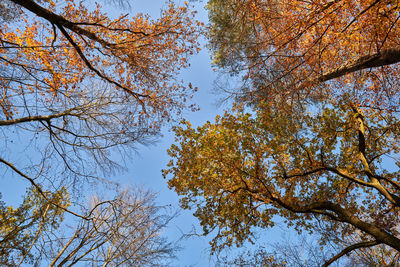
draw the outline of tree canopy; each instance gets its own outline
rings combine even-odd
[[[46,180],[56,187],[67,180],[75,182],[82,178],[97,178],[101,172],[108,174],[119,165],[110,156],[113,151],[125,156],[135,144],[151,142],[153,137],[159,134],[160,127],[179,114],[184,109],[193,107],[188,101],[196,89],[177,79],[180,70],[188,66],[188,58],[199,50],[197,39],[200,33],[201,22],[194,20],[194,12],[190,11],[187,3],[179,7],[169,2],[159,19],[153,20],[148,16],[141,14],[131,17],[127,13],[113,18],[104,13],[98,4],[92,11],[82,3],[70,0],[60,3],[53,1],[27,1],[9,0],[0,5],[3,22],[0,28],[0,123],[3,139],[1,162],[5,168],[24,178],[23,169],[29,167],[29,175],[36,185]],[[23,153],[11,153],[20,150],[24,146]]]
[[[0,31],[0,127],[4,136],[2,148],[4,153],[1,157],[5,167],[13,171],[29,167],[31,177],[38,176],[41,181],[47,180],[56,187],[68,178],[70,182],[83,181],[79,178],[94,178],[102,174],[108,174],[120,165],[110,157],[112,152],[123,155],[129,154],[137,143],[150,143],[165,123],[179,115],[182,110],[193,107],[188,101],[196,89],[177,79],[180,70],[188,66],[188,58],[199,50],[197,39],[200,33],[201,23],[193,19],[195,13],[190,11],[187,4],[179,7],[169,2],[159,19],[153,20],[142,13],[130,18],[127,13],[113,19],[104,13],[98,4],[92,12],[84,4],[69,0],[57,5],[55,1],[25,1],[9,0],[0,6],[5,15],[13,8],[13,17],[4,15]],[[9,153],[20,149],[25,146],[22,153]],[[14,158],[20,158],[17,165]]]
[[[210,0],[207,5],[210,21],[208,35],[215,65],[221,73],[242,78],[233,93],[236,97],[234,107],[210,122],[196,128],[187,121],[175,128],[176,143],[168,150],[171,160],[163,174],[169,178],[168,184],[181,198],[181,206],[186,209],[193,209],[203,228],[205,234],[214,233],[212,248],[216,252],[233,245],[242,246],[248,241],[255,241],[254,232],[274,227],[277,217],[299,232],[318,233],[319,245],[323,248],[334,244],[338,251],[320,259],[320,265],[327,266],[356,250],[352,263],[390,262],[390,258],[397,258],[400,252],[399,215],[400,202],[399,159],[399,81],[398,63],[400,59],[398,21],[400,7],[398,1],[373,0],[369,1],[296,1]],[[276,259],[270,253],[260,258],[257,253],[254,261],[267,260],[272,264]]]
[[[162,234],[169,221],[174,218],[176,214],[166,207],[155,204],[155,194],[135,188],[120,190],[111,201],[100,196],[93,196],[90,202],[86,204],[85,215],[91,220],[80,220],[71,227],[70,231],[61,238],[56,234],[47,238],[45,243],[40,246],[45,251],[44,255],[50,266],[62,266],[66,264],[70,266],[87,262],[99,265],[124,266],[166,266],[169,260],[173,258],[178,248],[176,244],[167,241]]]
[[[29,189],[23,202],[17,209],[10,206],[6,207],[5,202],[0,202],[0,263],[4,266],[18,266],[25,262],[37,262],[35,255],[35,249],[32,249],[35,244],[44,232],[51,232],[58,228],[64,217],[64,209],[70,205],[70,200],[65,188],[53,193],[48,192],[44,192],[46,198],[33,187]]]
[[[350,253],[349,264],[389,264],[400,257],[400,159],[400,94],[399,1],[383,0],[282,0],[209,0],[207,6],[210,22],[207,35],[214,66],[231,77],[239,77],[233,107],[213,121],[195,128],[186,120],[174,127],[177,142],[168,150],[171,160],[163,173],[168,179],[168,186],[180,195],[183,209],[193,209],[206,235],[213,233],[212,252],[256,241],[255,232],[274,227],[278,218],[297,231],[313,234],[324,253],[312,255],[312,262],[327,266]],[[30,186],[21,205],[17,209],[0,201],[0,261],[2,265],[20,265],[25,263],[58,265],[86,263],[107,265],[148,266],[162,265],[178,248],[161,237],[161,232],[173,216],[155,204],[153,193],[117,188],[110,200],[96,195],[89,204],[73,197],[90,183],[100,183],[115,171],[138,144],[149,144],[167,122],[180,120],[182,111],[197,108],[189,101],[197,88],[179,79],[180,71],[189,66],[188,58],[200,50],[199,38],[203,30],[186,1],[180,6],[169,0],[159,18],[155,20],[144,14],[108,15],[99,4],[66,0],[5,0],[0,3],[0,126],[1,134],[0,165],[6,174],[24,179]],[[226,263],[283,266],[300,262],[296,252],[274,253],[260,248]],[[62,229],[66,214],[74,219],[74,224]]]
[[[264,104],[254,116],[239,109],[216,118],[215,123],[208,123],[195,129],[187,121],[185,126],[175,128],[178,143],[170,148],[169,153],[172,158],[164,175],[172,174],[169,184],[181,197],[182,208],[193,209],[206,233],[218,230],[213,243],[214,250],[235,244],[242,245],[245,240],[252,240],[253,229],[273,227],[275,216],[279,216],[300,232],[305,230],[312,232],[316,224],[323,224],[343,240],[358,229],[363,233],[358,243],[348,245],[352,250],[360,247],[379,244],[385,244],[399,251],[400,240],[398,231],[399,219],[399,168],[387,168],[388,161],[400,165],[397,160],[391,160],[399,151],[398,117],[373,110],[363,110],[347,102],[338,108],[326,104],[300,111],[291,117]],[[322,235],[321,244],[325,241]]]
[[[5,0],[0,3],[0,128],[1,134],[0,167],[5,176],[25,180],[32,189],[26,193],[24,201],[18,209],[1,202],[0,209],[1,220],[0,235],[1,264],[11,266],[27,263],[40,264],[41,262],[73,265],[82,262],[127,265],[154,266],[173,256],[176,246],[165,241],[161,236],[161,232],[173,215],[163,216],[162,206],[156,207],[153,194],[141,194],[135,189],[118,194],[107,192],[116,199],[109,200],[101,198],[91,206],[81,202],[89,183],[110,189],[110,184],[104,183],[115,170],[124,165],[125,156],[130,155],[137,144],[148,144],[158,136],[163,125],[178,118],[183,110],[196,110],[190,100],[196,89],[178,78],[180,71],[189,66],[189,57],[200,50],[198,39],[203,24],[194,18],[195,14],[186,2],[179,6],[168,0],[158,19],[153,19],[144,14],[122,14],[118,16],[107,14],[102,7],[94,2],[39,0]],[[65,214],[75,217],[74,234],[68,237],[69,232],[59,226]]]
[[[396,1],[371,0],[365,1],[339,0],[326,0],[298,1],[294,0],[276,1],[250,0],[210,0],[207,5],[211,24],[209,34],[211,50],[214,54],[214,63],[232,73],[240,73],[244,80],[244,98],[273,99],[277,94],[286,98],[299,94],[311,95],[317,98],[351,92],[356,96],[358,102],[370,106],[383,106],[398,109],[398,68],[392,64],[399,62],[400,58],[398,21],[400,4]]]

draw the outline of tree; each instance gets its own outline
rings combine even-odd
[[[215,123],[208,123],[195,129],[187,122],[175,129],[177,143],[168,150],[172,159],[163,175],[172,175],[168,183],[181,197],[181,206],[186,209],[195,209],[194,215],[199,219],[206,234],[216,230],[216,235],[212,243],[212,250],[217,251],[227,246],[240,245],[247,240],[252,240],[253,229],[274,227],[274,216],[284,217],[286,223],[298,231],[313,231],[319,224],[324,224],[327,230],[320,239],[322,247],[328,234],[333,234],[341,241],[356,231],[360,232],[360,238],[353,243],[347,243],[338,258],[354,250],[384,244],[400,252],[399,223],[400,188],[399,179],[399,121],[397,113],[388,113],[380,110],[361,108],[346,98],[342,98],[342,105],[338,107],[328,103],[305,105],[290,117],[266,101],[253,115],[246,113],[239,107],[221,117],[217,117]]]
[[[364,265],[365,266],[396,266],[400,260],[400,256],[399,252],[384,245],[380,245],[373,248],[363,248],[358,251],[354,251],[356,255],[351,257],[351,262],[356,266]]]
[[[179,70],[188,66],[187,58],[200,49],[197,40],[200,23],[194,20],[187,6],[177,7],[171,2],[159,20],[153,21],[147,16],[140,14],[130,20],[126,14],[114,19],[103,14],[99,5],[94,11],[90,11],[83,5],[70,0],[57,7],[53,1],[15,1],[9,3],[17,6],[20,13],[18,21],[10,20],[1,26],[0,37],[0,84],[2,91],[0,99],[1,112],[0,125],[5,138],[3,146],[9,153],[12,143],[6,140],[19,134],[25,140],[30,140],[30,153],[26,153],[25,163],[31,161],[39,176],[44,177],[51,163],[53,170],[48,179],[54,182],[55,172],[65,177],[97,176],[95,169],[101,167],[108,173],[116,164],[109,158],[112,147],[122,152],[127,146],[151,141],[159,132],[160,127],[186,107],[185,101],[192,95],[193,90],[176,79]],[[90,167],[87,155],[91,158],[95,168]],[[33,153],[43,156],[32,158],[27,156]],[[5,158],[6,162],[14,160]]]
[[[142,242],[136,257],[143,256],[142,260],[148,260],[148,264],[158,263],[160,258],[171,256],[173,247],[166,243],[161,244],[160,231],[166,221],[154,214],[157,209],[153,204],[151,195],[134,196],[127,193],[119,195],[117,199],[91,208],[86,208],[80,213],[76,211],[88,183],[106,185],[106,177],[122,166],[126,156],[132,152],[136,144],[150,144],[159,134],[162,126],[179,116],[182,110],[197,108],[188,103],[195,89],[176,78],[181,70],[189,66],[188,58],[199,51],[198,39],[202,25],[194,19],[194,12],[190,11],[187,3],[177,7],[172,1],[168,2],[159,19],[153,21],[149,16],[141,14],[131,17],[127,13],[114,18],[103,12],[101,6],[70,0],[64,1],[42,0],[5,0],[0,3],[0,121],[1,136],[0,165],[5,177],[16,177],[24,179],[34,188],[26,194],[25,199],[41,199],[48,211],[36,214],[37,205],[25,201],[18,210],[4,205],[0,249],[5,251],[4,264],[12,265],[27,261],[38,262],[48,254],[54,256],[55,250],[49,252],[43,249],[53,241],[66,246],[59,259],[70,264],[82,259],[94,259],[101,256],[101,249],[108,246],[114,258],[103,257],[103,261],[109,263],[133,262],[128,253],[116,255],[115,251],[130,243],[130,248],[135,245],[133,241]],[[79,221],[76,231],[87,234],[87,241],[83,235],[75,236],[67,246],[49,225],[57,219],[56,212],[74,215]],[[141,214],[152,221],[140,228],[131,221]],[[132,240],[137,229],[143,230],[143,240]],[[96,231],[105,227],[106,222],[109,231],[116,231],[114,236],[109,233]],[[60,199],[52,199],[62,188],[64,193]],[[79,248],[75,254],[68,250],[75,245]],[[132,236],[122,241],[123,233],[128,233]],[[143,200],[143,208],[132,209]],[[29,236],[29,232],[38,234],[38,238]],[[83,250],[96,247],[98,251]],[[140,254],[146,250],[153,255]],[[122,216],[120,221],[113,212]],[[65,206],[66,201],[74,207]],[[111,244],[120,244],[117,249]],[[35,256],[28,250],[35,251]]]
[[[347,237],[346,240],[337,240],[337,235],[332,235],[324,239],[325,246],[321,250],[316,237],[321,230],[326,237],[326,233],[329,229],[313,229],[318,231],[314,231],[312,235],[302,234],[298,236],[291,238],[287,236],[281,240],[265,246],[258,244],[253,247],[244,246],[244,249],[233,249],[234,251],[238,250],[240,253],[233,253],[232,249],[222,252],[223,256],[219,255],[217,265],[220,266],[269,266],[273,267],[290,266],[302,267],[315,266],[335,266],[339,267],[343,266],[347,267],[368,266],[397,266],[399,261],[400,254],[395,250],[385,245],[378,245],[368,248],[361,248],[345,255],[341,255],[338,259],[332,257],[332,255],[338,255],[349,243],[353,243],[360,238],[358,231]],[[331,237],[336,241],[330,242]]]
[[[399,34],[399,5],[398,1],[372,0],[363,1],[343,0],[316,0],[306,1],[288,0],[282,1],[242,0],[210,0],[207,5],[211,23],[209,35],[211,50],[214,54],[214,63],[232,75],[241,74],[245,83],[241,86],[244,94],[242,100],[258,102],[263,99],[276,100],[276,95],[288,99],[309,96],[320,99],[324,97],[352,93],[359,103],[370,106],[377,106],[392,109],[398,109],[399,73],[396,64],[400,61]]]
[[[333,261],[354,250],[358,250],[360,255],[371,247],[377,251],[377,244],[385,244],[390,247],[386,255],[397,255],[399,249],[397,223],[398,195],[398,153],[398,113],[399,89],[397,64],[400,58],[398,27],[399,2],[374,0],[368,1],[295,1],[209,0],[207,6],[211,23],[209,32],[210,48],[214,55],[214,64],[232,76],[240,76],[243,80],[239,91],[235,91],[237,101],[253,104],[254,112],[251,116],[236,108],[232,114],[227,113],[213,124],[208,123],[197,129],[177,127],[179,145],[171,147],[172,160],[166,174],[173,174],[169,185],[182,195],[182,206],[188,208],[197,203],[196,213],[207,233],[213,229],[220,229],[212,246],[216,250],[237,241],[239,245],[251,236],[253,226],[272,227],[272,216],[282,216],[298,230],[315,230],[317,224],[325,224],[327,230],[321,238],[321,246],[329,233],[343,249],[330,259]],[[358,230],[361,236],[351,240],[344,238]],[[390,236],[377,237],[379,231]],[[206,218],[207,213],[217,215]]]
[[[296,236],[296,240],[292,239],[285,239],[280,242],[276,242],[268,248],[261,246],[257,246],[257,248],[247,249],[240,253],[232,257],[233,252],[229,251],[225,257],[220,258],[217,266],[258,266],[256,267],[267,266],[275,267],[288,266],[304,267],[313,266],[343,266],[347,267],[368,266],[397,266],[399,261],[399,253],[393,249],[385,245],[379,245],[368,248],[362,248],[355,250],[351,253],[346,255],[341,255],[338,259],[331,257],[341,252],[343,247],[349,244],[348,241],[341,243],[331,243],[321,250],[319,245],[315,242],[314,235],[308,236],[306,235]]]
[[[262,267],[260,266],[282,267],[287,266],[285,261],[279,262],[276,260],[275,256],[263,248],[259,248],[256,250],[249,250],[242,252],[238,255],[236,255],[232,260],[232,255],[226,256],[218,260],[217,266],[240,266],[242,267],[247,266]]]
[[[33,187],[27,193],[23,202],[18,208],[6,207],[4,202],[0,202],[0,264],[3,266],[18,266],[25,262],[33,262],[35,258],[32,252],[34,251],[33,246],[43,234],[46,231],[53,231],[58,228],[64,217],[64,210],[57,206],[67,208],[70,204],[69,198],[66,192],[65,188],[53,193],[45,192],[46,198]]]
[[[222,257],[219,264],[222,266],[293,266],[299,267],[318,266],[344,266],[348,267],[367,266],[397,266],[400,253],[386,245],[377,245],[370,247],[360,248],[349,253],[344,252],[342,248],[360,241],[360,232],[357,231],[350,235],[344,240],[339,240],[335,233],[331,235],[327,234],[328,229],[318,229],[316,225],[313,230],[313,235],[302,234],[291,238],[287,236],[283,239],[275,242],[266,246],[261,245],[257,242],[256,248],[247,248],[243,251],[235,255],[230,251],[221,253],[228,256]],[[325,245],[322,250],[318,242],[318,235],[323,232]]]
[[[69,237],[61,238],[56,235],[54,240],[50,240],[45,244],[38,246],[47,251],[46,256],[51,266],[62,266],[66,264],[70,266],[84,262],[97,265],[126,266],[165,266],[167,260],[171,259],[178,248],[175,244],[170,243],[162,236],[162,232],[170,220],[176,216],[172,213],[167,214],[168,210],[162,211],[163,207],[154,204],[155,194],[135,189],[121,191],[113,200],[101,200],[95,196],[85,211],[90,220],[82,220],[74,226]]]
[[[85,217],[75,217],[73,225],[63,222],[66,210],[71,204],[64,188],[51,195],[46,191],[47,199],[34,188],[29,191],[22,205],[16,209],[12,207],[6,207],[1,202],[0,219],[0,262],[2,266],[19,266],[24,263],[29,263],[36,266],[46,263],[52,266],[74,265],[83,263],[95,265],[130,266],[164,266],[168,260],[172,259],[178,249],[177,245],[169,242],[162,236],[162,232],[170,220],[176,216],[164,207],[155,205],[155,194],[143,191],[137,188],[126,189],[117,193],[112,200],[101,200],[96,196],[88,203],[81,208],[81,214]]]

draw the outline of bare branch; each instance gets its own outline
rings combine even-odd
[[[366,242],[361,242],[347,247],[327,261],[322,265],[322,267],[326,267],[333,263],[335,261],[353,251],[357,249],[362,248],[372,247],[377,245],[381,243],[377,241],[364,241]]]

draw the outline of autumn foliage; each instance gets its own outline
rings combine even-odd
[[[318,234],[318,245],[323,249],[331,245],[338,249],[320,262],[325,267],[352,252],[351,262],[389,262],[400,255],[400,170],[399,72],[400,52],[400,1],[380,0],[267,0],[210,0],[207,5],[210,21],[207,35],[215,66],[222,73],[239,78],[234,107],[211,122],[195,128],[186,120],[174,128],[177,142],[168,150],[171,160],[163,174],[169,178],[168,185],[180,195],[182,208],[193,209],[205,234],[216,233],[211,243],[213,252],[255,241],[254,233],[262,229],[274,227],[277,217],[300,233]],[[120,194],[112,201],[95,199],[91,208],[86,207],[82,215],[69,210],[68,180],[74,185],[101,178],[99,170],[108,175],[120,165],[112,157],[115,152],[122,158],[138,143],[149,143],[167,121],[175,120],[184,108],[195,108],[188,102],[196,88],[177,79],[181,70],[189,66],[188,58],[200,50],[199,38],[203,24],[195,20],[187,2],[179,7],[170,0],[157,21],[143,14],[110,16],[98,5],[89,8],[84,2],[44,0],[8,0],[0,4],[0,124],[3,131],[1,166],[29,182],[46,213],[31,213],[35,207],[28,197],[19,210],[0,204],[0,214],[4,219],[0,231],[7,244],[15,244],[16,249],[0,248],[6,253],[1,262],[26,262],[32,248],[55,264],[75,263],[82,259],[89,261],[143,263],[137,259],[148,261],[144,254],[158,252],[150,259],[157,263],[173,250],[158,234],[171,217],[159,217],[149,194],[143,200],[127,192]],[[65,211],[79,219],[69,240],[63,243],[58,236],[37,241],[46,225],[56,228]],[[254,263],[281,264],[272,254],[264,255],[262,250],[255,251]],[[24,231],[9,231],[18,224],[31,226],[36,237],[27,239]],[[20,145],[12,142],[16,132],[24,142],[23,156],[16,155]],[[47,252],[43,248],[45,243],[59,244]],[[147,225],[142,234],[136,235],[138,227]],[[242,256],[233,262],[247,262]],[[137,247],[145,249],[133,254]]]
[[[369,0],[365,1],[341,0],[323,0],[301,1],[292,0],[276,1],[248,0],[210,0],[208,6],[211,23],[209,35],[211,49],[214,53],[215,64],[232,73],[240,73],[243,78],[244,98],[272,99],[276,93],[287,98],[296,95],[306,95],[318,98],[346,93],[352,93],[359,103],[366,105],[384,105],[396,109],[398,104],[397,94],[399,89],[399,76],[398,67],[391,65],[400,61],[399,36],[399,1]]]
[[[241,78],[232,93],[237,101],[232,109],[199,127],[194,127],[186,120],[176,129],[176,143],[169,148],[170,161],[164,175],[169,177],[169,186],[181,196],[181,207],[193,210],[203,228],[205,234],[213,234],[212,248],[214,252],[234,245],[243,246],[263,229],[271,228],[281,219],[300,233],[318,234],[318,246],[323,250],[329,246],[335,247],[336,251],[318,260],[324,267],[355,251],[352,262],[389,262],[400,254],[399,222],[400,195],[399,166],[399,73],[397,64],[400,60],[399,39],[399,2],[378,0],[358,1],[337,0],[317,1],[210,0],[207,5],[211,22],[208,34],[215,64],[220,72]],[[376,253],[379,249],[383,251],[380,256]]]
[[[173,215],[163,216],[155,206],[152,194],[136,194],[136,190],[128,190],[123,194],[114,194],[109,186],[103,196],[115,196],[114,200],[101,199],[92,206],[85,205],[78,197],[86,197],[88,182],[93,189],[99,183],[101,187],[114,171],[120,169],[137,144],[149,144],[160,132],[161,126],[180,116],[182,110],[195,109],[190,100],[196,88],[178,79],[180,71],[189,66],[189,57],[200,50],[198,39],[203,25],[194,18],[195,14],[185,1],[181,7],[168,0],[158,19],[152,19],[145,14],[115,16],[106,14],[100,5],[86,1],[20,0],[0,0],[0,127],[1,131],[0,166],[7,183],[21,178],[32,189],[27,191],[24,203],[17,209],[0,202],[0,261],[2,265],[34,264],[79,264],[81,260],[87,263],[122,264],[146,266],[161,264],[172,257],[176,247],[163,239],[161,232]],[[74,218],[73,233],[61,232],[59,227],[65,214]],[[123,238],[127,233],[131,238]]]
[[[5,134],[11,138],[15,132],[25,135],[24,140],[30,140],[27,145],[33,151],[24,154],[25,161],[37,166],[33,176],[45,177],[43,169],[75,179],[79,176],[95,177],[100,169],[107,173],[119,165],[110,158],[110,149],[117,148],[117,153],[129,151],[123,147],[150,142],[158,133],[162,125],[179,115],[183,109],[196,108],[189,102],[196,88],[178,79],[179,71],[189,66],[188,58],[199,51],[198,39],[202,24],[194,19],[194,12],[190,11],[187,3],[182,6],[177,6],[168,1],[158,20],[152,20],[148,15],[138,14],[132,17],[126,13],[114,18],[104,13],[99,5],[92,7],[92,11],[81,2],[69,0],[62,3],[53,1],[6,1],[0,8],[3,22],[0,28],[0,123]],[[39,153],[44,157],[31,159],[33,153]],[[12,165],[13,159],[3,159]]]
[[[252,235],[257,227],[266,228],[273,227],[277,216],[284,218],[286,223],[300,232],[306,230],[312,232],[323,224],[329,230],[322,234],[321,245],[331,232],[342,240],[354,234],[356,230],[361,230],[363,234],[353,242],[361,242],[360,248],[383,243],[400,251],[398,210],[400,206],[398,170],[385,168],[388,158],[399,153],[398,118],[383,114],[378,111],[365,112],[349,103],[337,108],[326,105],[315,106],[290,117],[266,104],[254,116],[239,109],[216,118],[215,123],[208,123],[195,129],[187,121],[184,126],[176,128],[177,144],[170,148],[169,153],[172,158],[164,175],[172,174],[169,184],[181,197],[182,208],[194,209],[205,233],[217,233],[213,241],[213,249],[217,251],[225,246],[240,245],[247,240],[254,240]]]
[[[98,87],[108,87],[112,90],[120,91],[120,94],[133,99],[131,103],[135,109],[150,116],[155,113],[162,119],[169,119],[171,114],[182,109],[186,100],[191,94],[190,89],[180,82],[175,80],[179,70],[188,66],[187,58],[198,51],[199,46],[197,42],[199,22],[195,21],[187,6],[177,7],[171,2],[160,18],[154,21],[142,13],[130,18],[126,13],[114,19],[103,13],[100,6],[91,12],[81,3],[70,0],[66,1],[61,7],[53,1],[15,1],[20,12],[17,23],[7,23],[2,25],[0,35],[1,45],[0,50],[3,72],[1,76],[3,117],[13,118],[24,112],[20,107],[19,97],[23,94],[25,98],[32,95],[39,95],[41,99],[51,102],[56,101],[67,101],[72,96],[83,90],[82,86],[98,83]]]

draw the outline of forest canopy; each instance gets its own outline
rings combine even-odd
[[[0,128],[1,132],[0,167],[5,179],[23,180],[29,185],[21,204],[13,206],[0,202],[0,265],[11,266],[25,264],[59,266],[80,264],[140,266],[160,266],[173,257],[177,249],[176,245],[166,241],[160,233],[175,215],[154,202],[155,196],[142,190],[113,183],[109,179],[114,172],[124,167],[124,162],[138,144],[150,144],[159,136],[161,127],[178,118],[182,111],[196,109],[190,101],[196,88],[177,78],[181,71],[189,66],[189,58],[200,50],[198,39],[203,24],[194,18],[195,12],[190,9],[188,3],[177,5],[172,1],[167,1],[157,20],[141,13],[134,15],[127,13],[112,16],[107,14],[105,9],[94,1],[56,0],[8,0],[0,2]],[[94,188],[105,190],[101,196],[87,195],[95,192]],[[88,204],[86,196],[96,200]]]
[[[232,74],[239,74],[243,79],[244,98],[274,99],[277,94],[286,98],[299,94],[311,96],[317,98],[345,93],[352,93],[359,103],[368,106],[386,106],[394,109],[398,108],[399,73],[398,68],[392,64],[399,62],[400,58],[398,21],[399,17],[399,1],[370,0],[366,1],[338,0],[306,1],[286,0],[282,1],[244,0],[210,0],[207,5],[209,11],[210,27],[208,34],[215,64]]]
[[[399,159],[399,69],[397,64],[400,60],[398,20],[400,16],[399,2],[378,0],[360,1],[335,0],[329,1],[317,1],[210,0],[207,4],[210,22],[207,34],[215,66],[225,79],[240,78],[233,88],[221,88],[232,96],[235,102],[233,108],[202,126],[194,127],[187,120],[175,128],[176,142],[169,150],[171,160],[164,172],[170,187],[180,195],[182,208],[193,210],[205,233],[213,235],[212,248],[215,253],[232,246],[243,246],[249,240],[257,244],[256,233],[275,226],[276,218],[283,218],[288,227],[292,227],[300,233],[307,232],[318,239],[316,246],[327,252],[334,246],[334,251],[320,257],[318,265],[327,266],[349,254],[355,256],[347,260],[355,264],[389,263],[398,257],[400,250],[399,217],[400,200]],[[263,262],[268,265],[290,264],[284,257],[279,264],[274,257],[266,253],[264,258],[254,252],[255,257],[247,262]],[[383,248],[382,254],[374,253]],[[296,264],[307,264],[299,260]]]
[[[28,186],[21,203],[15,206],[0,201],[0,264],[12,266],[26,264],[72,265],[85,263],[97,265],[154,266],[164,265],[174,256],[177,246],[163,238],[162,231],[177,214],[165,206],[156,204],[154,193],[135,187],[127,187],[110,182],[109,178],[120,169],[138,144],[150,144],[160,136],[163,126],[173,123],[176,140],[169,150],[170,161],[163,174],[168,180],[168,186],[179,195],[182,209],[191,209],[202,226],[203,234],[212,236],[211,253],[218,253],[233,246],[242,247],[251,242],[258,246],[256,250],[226,260],[226,265],[265,265],[269,266],[314,265],[327,266],[336,262],[357,265],[391,265],[400,258],[400,148],[399,85],[400,37],[399,32],[400,2],[390,0],[282,0],[209,0],[206,4],[210,22],[205,29],[187,2],[167,1],[157,20],[142,14],[109,15],[101,4],[92,1],[60,0],[7,0],[0,3],[0,125],[1,134],[0,165],[5,178],[25,180]],[[232,100],[232,106],[214,120],[197,127],[182,117],[185,111],[198,109],[191,99],[197,88],[180,78],[181,72],[190,66],[189,58],[200,51],[200,37],[206,35],[214,66],[223,79],[229,79],[235,86],[222,88]],[[266,251],[256,236],[275,226],[278,219],[289,228],[317,239],[313,246],[318,252],[299,259],[297,250]],[[105,191],[98,195],[85,190],[93,186]],[[116,0],[109,3],[129,6],[129,2]],[[91,194],[85,202],[81,196]]]

